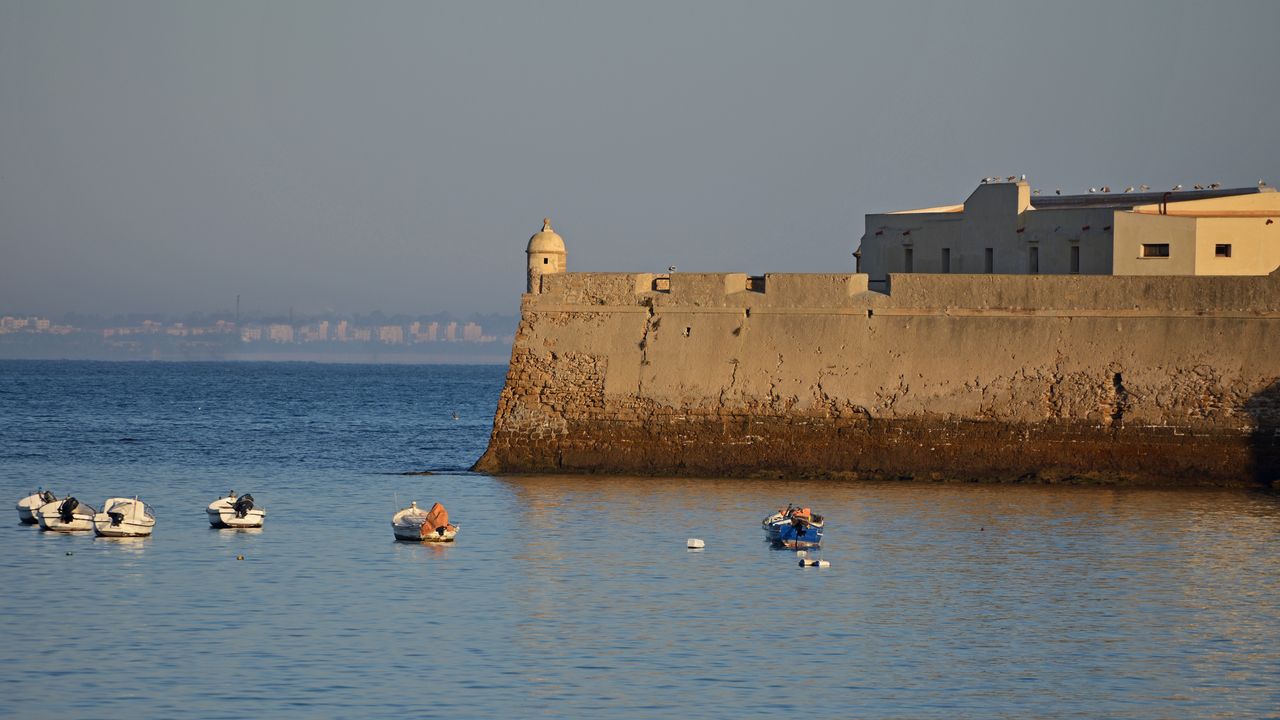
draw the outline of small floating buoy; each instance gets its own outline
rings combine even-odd
[[[238,560],[244,560],[244,556],[243,555],[239,555],[235,558]]]
[[[701,549],[705,547],[705,543],[702,539],[694,538],[689,538],[687,541],[687,548],[692,549]]]
[[[818,559],[820,560],[815,560],[803,558],[799,562],[799,567],[814,567],[825,568],[830,567],[829,561]]]

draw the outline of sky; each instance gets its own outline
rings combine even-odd
[[[645,2],[132,1],[0,0],[0,314],[216,312],[232,309],[239,294],[246,312],[516,313],[524,285],[525,245],[547,215],[566,242],[571,271],[848,272],[866,213],[961,202],[984,176],[1027,174],[1033,187],[1083,192],[1090,186],[1280,182],[1280,2]]]

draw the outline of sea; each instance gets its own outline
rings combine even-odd
[[[484,450],[505,371],[503,366],[0,361],[0,487],[12,503],[41,487],[97,507],[109,496],[137,496],[153,507],[158,523],[150,539],[114,540],[21,526],[12,504],[0,532],[0,716],[31,718],[550,718],[1280,718],[1280,496],[1263,491],[764,479],[482,475],[468,469]],[[800,567],[796,553],[768,545],[759,520],[793,501],[827,517],[821,567]],[[461,531],[448,546],[394,542],[389,518],[411,502],[442,502]],[[204,507],[230,490],[251,494],[268,513],[261,531],[217,530],[208,524]]]

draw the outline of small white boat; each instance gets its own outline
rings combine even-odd
[[[106,537],[143,537],[151,535],[156,522],[154,515],[149,507],[136,498],[110,498],[103,502],[103,511],[93,516],[93,528],[96,535]]]
[[[20,520],[22,524],[34,525],[38,523],[35,513],[42,505],[57,501],[56,496],[50,491],[46,490],[42,490],[20,499],[16,505]]]
[[[48,531],[67,532],[88,531],[93,529],[93,521],[96,510],[90,506],[80,503],[74,496],[69,496],[61,500],[47,503],[36,510],[35,515],[41,528]]]
[[[391,522],[395,539],[400,540],[422,542],[453,542],[460,526],[450,524],[448,514],[443,505],[437,502],[428,510],[420,509],[415,500],[410,506],[395,513]]]
[[[227,497],[221,498],[209,504],[206,511],[211,526],[218,528],[261,528],[265,520],[265,509],[254,506],[253,496],[247,493],[238,497],[234,491],[230,491]]]

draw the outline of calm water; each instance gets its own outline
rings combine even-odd
[[[493,478],[464,472],[483,449],[505,369],[498,367],[0,362],[0,495],[9,504],[40,485],[96,505],[109,495],[137,494],[153,505],[160,520],[153,538],[128,541],[62,536],[19,525],[10,504],[0,525],[1,714],[26,717],[508,717],[757,717],[813,713],[816,717],[1262,717],[1280,714],[1280,498],[1258,493],[627,478]],[[793,554],[768,548],[757,523],[767,510],[800,499],[828,515],[827,569],[799,569]],[[409,501],[443,500],[462,529],[456,546],[434,547],[392,542],[391,512]],[[252,493],[269,514],[262,532],[213,531],[202,508],[229,488]],[[686,551],[687,537],[706,539],[704,552]]]

